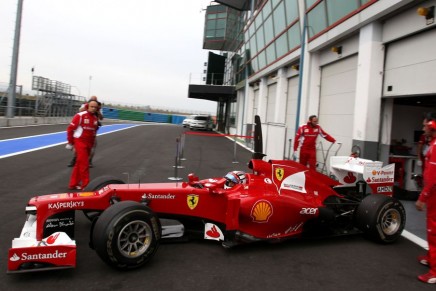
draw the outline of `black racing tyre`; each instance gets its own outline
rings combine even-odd
[[[126,183],[122,180],[114,176],[106,175],[105,176],[101,176],[94,179],[86,186],[85,191],[95,191],[100,189],[107,185],[112,184],[124,184]]]
[[[97,220],[95,224],[91,235],[93,247],[101,259],[109,265],[118,269],[126,270],[140,267],[149,261],[153,256],[158,248],[161,235],[161,226],[158,217],[153,213],[151,209],[144,205],[133,201],[123,201],[114,204],[103,212]]]
[[[96,191],[102,188],[107,185],[112,184],[125,184],[125,182],[113,176],[105,175],[106,176],[101,176],[94,179],[88,184],[84,190],[89,192]],[[83,212],[85,216],[88,220],[92,221],[101,214],[101,211],[95,210],[83,210]]]
[[[401,202],[394,198],[379,194],[372,194],[365,197],[357,208],[355,215],[355,222],[357,227],[369,238],[378,242],[385,243],[392,243],[399,238],[405,226],[406,220],[406,214],[405,209]]]

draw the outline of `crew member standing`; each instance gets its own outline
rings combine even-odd
[[[98,101],[96,96],[91,96],[88,102],[82,104],[80,108],[79,107],[79,112],[86,111],[87,111],[89,102],[91,101],[95,101],[97,102],[99,107],[95,113],[98,119],[98,123],[99,127],[102,125],[100,121],[104,119],[103,115],[101,111],[102,103]],[[89,166],[91,169],[93,166],[93,156],[94,156],[97,144],[97,141],[94,141],[94,146],[92,150],[90,155]],[[76,155],[74,151],[73,157],[69,164],[68,163],[68,167],[74,167],[74,166],[76,162]]]
[[[67,149],[71,149],[74,147],[77,159],[70,178],[69,189],[75,189],[80,190],[85,188],[89,182],[89,157],[95,142],[96,132],[98,128],[98,117],[95,115],[99,105],[97,101],[89,101],[87,110],[77,113],[73,118],[67,129],[67,135],[68,143],[66,147]]]
[[[427,218],[427,239],[429,247],[427,255],[418,257],[419,262],[425,265],[429,265],[430,269],[428,273],[418,276],[418,280],[428,283],[436,283],[436,121],[433,119],[425,119],[423,123],[425,134],[431,138],[425,158],[424,186],[416,203],[416,210],[423,211],[426,205],[427,211],[426,220]]]
[[[420,137],[418,144],[417,152],[418,158],[417,166],[421,166],[422,172],[423,175],[425,168],[425,158],[428,148],[431,137],[427,136],[427,134],[423,133]]]
[[[299,162],[305,166],[307,166],[312,169],[316,171],[316,142],[318,135],[322,136],[324,138],[328,141],[334,143],[336,140],[324,131],[318,124],[318,119],[316,115],[311,115],[307,123],[299,127],[296,134],[294,144],[294,155],[299,148]]]

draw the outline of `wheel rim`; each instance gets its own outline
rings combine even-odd
[[[381,221],[381,225],[383,232],[387,235],[393,235],[397,232],[400,227],[401,223],[401,216],[398,210],[394,209],[389,209],[389,210],[385,212],[383,216]]]
[[[152,231],[150,225],[143,221],[137,220],[129,223],[124,226],[121,230],[118,236],[118,248],[123,256],[130,258],[138,257],[145,253],[150,246],[152,239]]]

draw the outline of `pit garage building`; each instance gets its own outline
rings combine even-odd
[[[235,1],[230,0],[211,3],[206,12],[203,48],[219,52],[225,59],[223,86],[234,87],[234,96],[227,96],[220,102],[218,117],[227,122],[225,128],[230,134],[247,135],[251,133],[255,115],[260,115],[263,125],[264,150],[268,159],[292,158],[291,145],[298,127],[307,121],[308,115],[317,114],[322,128],[343,144],[337,155],[348,155],[357,149],[363,158],[396,163],[397,186],[410,191],[417,190],[411,176],[422,171],[416,163],[417,142],[422,129],[422,118],[424,113],[436,110],[436,25],[434,21],[435,0],[428,1],[398,0],[259,0]],[[318,161],[323,162],[329,143],[321,139],[318,149]],[[196,90],[195,98],[208,98]],[[211,86],[206,86],[210,94]]]

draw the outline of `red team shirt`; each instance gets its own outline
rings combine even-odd
[[[328,141],[331,142],[335,142],[335,139],[328,134],[318,125],[312,127],[309,123],[301,126],[298,130],[295,138],[294,145],[294,151],[298,151],[297,150],[300,145],[302,151],[309,150],[316,150],[316,140],[319,134]]]
[[[67,129],[68,136],[67,134],[68,143],[74,144],[74,139],[77,138],[84,142],[85,142],[91,145],[94,143],[95,138],[98,127],[98,119],[94,113],[89,113],[88,111],[84,111],[76,114],[73,118],[70,124]]]
[[[435,188],[436,184],[436,138],[433,138],[430,143],[429,148],[426,154],[425,159],[424,183],[424,186],[419,197],[419,201],[426,203],[428,198],[430,194],[433,194],[436,190]]]

